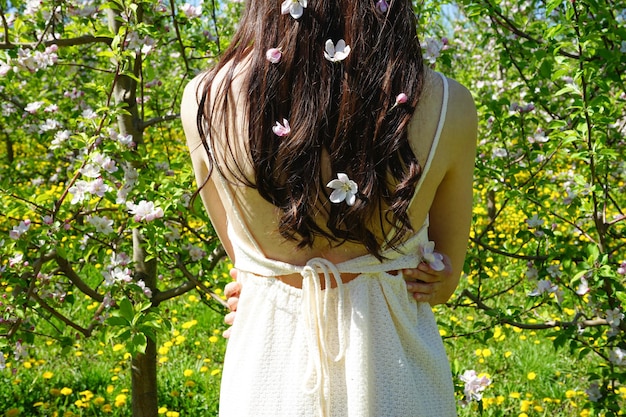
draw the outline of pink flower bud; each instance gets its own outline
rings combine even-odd
[[[266,51],[266,59],[270,62],[274,64],[275,64],[279,63],[282,57],[282,53],[280,49],[278,48],[271,48]]]
[[[395,101],[395,105],[399,105],[404,104],[408,101],[408,97],[405,93],[401,93],[397,95]]]

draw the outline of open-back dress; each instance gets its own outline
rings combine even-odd
[[[323,258],[312,258],[304,265],[295,265],[267,258],[249,230],[237,207],[231,186],[215,169],[218,193],[227,209],[228,231],[242,288],[235,321],[227,347],[221,385],[220,417],[456,417],[454,390],[447,357],[430,305],[416,301],[408,294],[402,274],[394,271],[415,267],[421,262],[419,246],[428,242],[428,221],[399,247],[383,251],[384,262],[369,254],[335,264]],[[416,194],[428,173],[445,121],[448,97],[447,78],[443,78],[443,100],[436,133],[421,177],[415,189]],[[275,278],[296,273],[302,275],[302,288],[295,288]],[[341,283],[341,274],[359,274],[347,283]]]

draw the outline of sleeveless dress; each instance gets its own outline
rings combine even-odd
[[[420,262],[419,246],[428,242],[428,221],[398,249],[383,251],[385,259],[382,263],[369,254],[335,264],[323,258],[312,258],[304,265],[294,265],[267,258],[249,231],[237,208],[232,191],[218,170],[213,170],[220,180],[216,182],[220,196],[228,205],[228,235],[231,241],[242,287],[236,318],[226,350],[220,397],[220,417],[456,417],[454,389],[446,353],[429,303],[417,303],[408,292],[401,272],[394,275],[388,272],[417,266]],[[448,96],[447,78],[440,74],[444,84],[443,104],[437,129],[422,176],[416,187],[415,196],[430,168],[445,120]],[[274,277],[295,273],[302,274],[302,289],[289,286]],[[357,273],[357,277],[344,284],[340,279],[341,273]],[[326,289],[321,289],[322,279]]]

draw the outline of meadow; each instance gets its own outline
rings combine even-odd
[[[448,305],[435,308],[451,363],[458,395],[460,416],[554,416],[565,417],[598,415],[590,407],[586,379],[589,356],[579,359],[553,347],[553,337],[546,331],[522,329],[507,324],[494,326],[480,333],[473,331],[478,320],[485,320],[475,308],[464,307],[458,297],[473,280],[467,276]],[[6,368],[0,372],[0,411],[4,417],[19,416],[130,416],[130,356],[122,344],[92,339],[77,338],[73,346],[63,348],[55,340],[41,338],[20,363],[7,358]],[[207,305],[200,294],[190,293],[160,306],[173,325],[171,332],[159,336],[158,353],[159,415],[168,417],[189,416],[216,416],[222,364],[226,341],[221,335],[226,328],[223,319],[224,312],[214,304]],[[459,375],[470,369],[488,377],[492,383],[484,390],[482,400],[462,405],[463,385]],[[229,263],[222,263],[214,273],[214,279],[227,283]],[[619,388],[621,398],[626,405],[626,388]],[[95,304],[87,304],[87,310],[95,308]]]

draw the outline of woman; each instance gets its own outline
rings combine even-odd
[[[220,416],[390,416],[455,416],[454,389],[445,351],[429,304],[445,303],[457,286],[466,249],[471,214],[473,161],[476,137],[476,111],[471,96],[463,86],[423,67],[411,0],[284,0],[250,0],[231,45],[215,68],[188,84],[183,98],[182,117],[200,193],[216,231],[238,271],[238,279],[242,287],[224,364],[220,405]],[[431,267],[419,274],[424,296],[419,302],[407,294],[403,270],[415,268],[425,260]],[[449,273],[439,275],[444,257],[433,251],[433,241],[437,252],[446,254]]]

